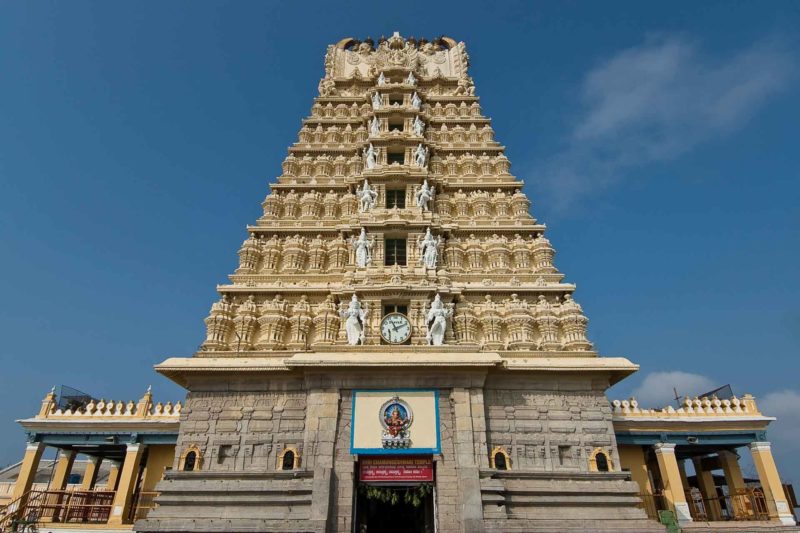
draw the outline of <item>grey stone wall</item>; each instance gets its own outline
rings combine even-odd
[[[588,378],[561,378],[557,380],[538,378],[523,380],[498,376],[487,381],[484,397],[487,423],[487,444],[489,451],[498,446],[504,447],[511,457],[511,469],[554,472],[588,472],[590,456],[595,448],[603,449],[615,465],[619,464],[609,405],[604,393],[605,387],[598,387]]]
[[[247,471],[261,472],[276,469],[278,458],[286,446],[295,447],[303,458],[304,454],[307,394],[303,391],[275,392],[212,392],[192,392],[187,395],[186,403],[181,415],[181,426],[176,451],[175,471],[179,469],[178,460],[183,450],[193,444],[200,448],[203,458],[203,471],[222,472]]]
[[[203,451],[203,469],[198,472],[171,472],[159,485],[159,507],[136,525],[138,531],[167,532],[212,531],[279,531],[352,532],[355,524],[354,499],[357,482],[356,460],[349,452],[352,418],[352,389],[435,388],[439,390],[441,454],[434,456],[437,531],[444,533],[496,531],[663,531],[637,508],[637,488],[624,472],[589,473],[589,456],[597,446],[607,451],[614,465],[619,465],[608,403],[604,395],[606,381],[571,375],[536,375],[502,371],[483,374],[474,370],[426,372],[421,368],[399,375],[389,370],[359,374],[335,371],[264,381],[237,379],[196,384],[183,411],[177,454],[193,443]],[[277,471],[278,456],[287,445],[301,453],[300,468],[290,472]],[[500,472],[490,468],[489,453],[497,445],[509,451],[511,471]]]

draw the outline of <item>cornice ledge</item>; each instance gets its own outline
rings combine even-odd
[[[449,353],[433,353],[417,352],[407,353],[368,351],[354,351],[352,352],[327,352],[297,353],[284,361],[288,367],[489,367],[499,365],[502,359],[497,352]]]
[[[290,369],[284,364],[284,358],[262,358],[232,357],[217,358],[213,357],[188,357],[184,358],[174,357],[168,359],[161,363],[154,366],[156,371],[163,374],[169,374],[185,372],[220,371],[239,371],[262,372],[287,371]]]
[[[702,423],[706,424],[713,423],[727,424],[734,423],[763,422],[770,423],[778,418],[761,415],[756,415],[731,413],[725,414],[693,415],[691,414],[681,415],[669,414],[644,416],[636,415],[622,415],[616,414],[612,415],[612,421],[618,423],[631,423],[635,424],[646,423],[653,423],[658,424],[665,423],[672,424],[695,423]]]
[[[640,368],[625,357],[600,357],[593,355],[580,357],[537,357],[515,358],[505,358],[502,365],[509,370],[531,370],[554,371],[605,371],[634,373]]]

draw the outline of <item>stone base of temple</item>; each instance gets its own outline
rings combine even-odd
[[[504,471],[481,471],[481,490],[484,519],[484,531],[507,532],[511,531],[540,532],[618,532],[625,531],[648,532],[664,532],[664,526],[648,518],[643,510],[638,507],[637,484],[629,480],[627,474],[618,472],[567,473]]]
[[[314,472],[292,472],[244,473],[172,472],[159,484],[160,496],[158,500],[159,506],[150,512],[146,519],[137,521],[134,526],[135,531],[148,532],[254,532],[258,531],[283,532],[325,532],[325,520],[315,521],[312,515],[312,495],[314,491]]]

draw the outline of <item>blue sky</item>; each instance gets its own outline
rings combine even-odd
[[[784,476],[800,484],[800,399],[798,345],[800,338],[798,127],[800,120],[798,37],[800,4],[793,2],[642,2],[458,3],[336,3],[281,5],[262,2],[0,2],[0,279],[5,280],[0,315],[3,415],[0,425],[0,463],[12,462],[23,452],[24,436],[12,419],[33,414],[50,386],[63,383],[105,398],[137,399],[151,383],[158,399],[181,399],[181,389],[153,372],[151,366],[169,356],[189,356],[203,339],[204,319],[219,283],[234,269],[245,226],[260,216],[260,204],[315,96],[326,45],[346,36],[445,35],[466,41],[481,102],[533,202],[534,214],[548,225],[559,268],[579,287],[576,296],[590,318],[590,336],[602,354],[628,356],[643,369],[610,391],[615,398],[635,393],[646,403],[668,402],[673,385],[681,393],[695,393],[730,382],[737,393],[752,392],[767,412],[781,417],[771,434]]]

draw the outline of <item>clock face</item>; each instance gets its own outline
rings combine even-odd
[[[393,344],[400,344],[408,340],[411,334],[411,328],[408,318],[403,314],[394,312],[386,315],[382,320],[380,329],[382,338],[387,342]]]

